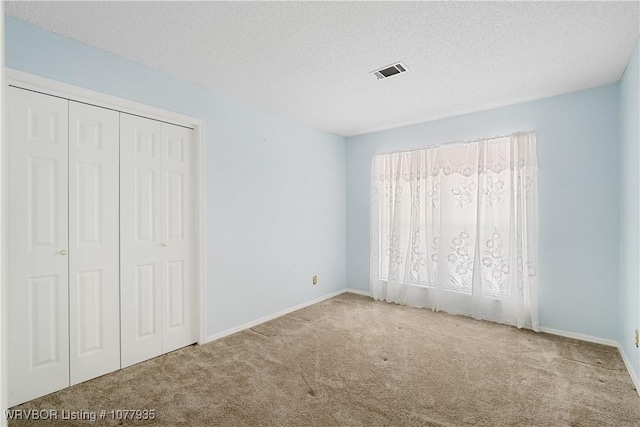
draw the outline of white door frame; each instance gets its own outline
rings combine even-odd
[[[194,212],[193,234],[194,238],[193,257],[196,267],[194,293],[194,320],[195,332],[198,344],[204,344],[206,340],[206,306],[205,217],[205,122],[199,119],[94,91],[13,69],[5,68],[5,85],[13,86],[96,106],[191,128],[194,130],[193,170]],[[2,218],[6,218],[7,208],[7,199],[2,198]],[[1,289],[5,296],[8,284],[3,275]],[[5,164],[7,160],[3,146],[3,152],[1,157],[3,161],[2,170],[6,171]],[[7,195],[6,180],[3,178],[2,194]],[[10,301],[3,300],[3,314]],[[2,372],[3,379],[6,372]]]
[[[5,104],[5,72],[4,61],[5,63],[4,41],[5,37],[4,32],[4,2],[0,2],[0,410],[3,415],[8,405],[8,380],[7,382],[8,368],[7,357],[8,353],[7,342],[8,344],[7,330],[8,310],[7,291],[8,285],[6,273],[7,256],[6,239],[6,229],[5,224],[6,219],[7,195],[5,190],[6,178],[8,171],[5,165],[6,161],[5,142],[5,124],[4,115],[6,111]],[[8,425],[8,420],[3,416],[0,419],[0,426],[4,427]]]

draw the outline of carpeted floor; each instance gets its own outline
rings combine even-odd
[[[107,411],[106,419],[93,422],[66,420],[14,421],[11,426],[101,425],[226,426],[336,426],[640,426],[640,401],[617,349],[465,318],[394,305],[351,294],[344,294],[206,345],[189,347],[44,397],[15,408],[78,411]],[[112,421],[111,409],[155,409],[155,421]]]

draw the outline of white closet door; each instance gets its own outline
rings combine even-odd
[[[120,212],[121,312],[121,363],[123,368],[162,354],[162,302],[161,287],[162,281],[161,258],[161,246],[162,242],[161,227],[162,192],[161,173],[162,161],[161,128],[160,122],[136,116],[120,113]]]
[[[70,101],[69,106],[69,244],[70,381],[72,385],[97,377],[120,368],[119,253],[119,113],[115,111]]]
[[[193,315],[193,279],[191,223],[192,218],[191,163],[193,139],[193,130],[127,114],[120,114],[121,147],[120,151],[121,201],[121,308],[122,366],[125,367],[191,344],[195,342]]]
[[[195,339],[193,328],[192,309],[193,293],[193,269],[191,256],[193,240],[191,236],[192,212],[191,161],[194,130],[164,123],[162,123],[162,175],[163,179],[162,236],[163,243],[162,256],[163,282],[163,354],[194,343]]]
[[[8,166],[9,196],[8,230],[10,250],[8,256],[10,313],[9,318],[9,404],[12,406],[69,386],[68,284],[68,100],[15,88],[8,88],[8,122],[7,145],[10,162]]]

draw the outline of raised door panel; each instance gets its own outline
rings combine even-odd
[[[69,101],[69,206],[70,274],[69,279],[70,327],[70,379],[72,385],[113,371],[120,368],[119,303],[119,113],[111,110]]]
[[[29,211],[30,223],[28,227],[30,248],[47,247],[53,247],[58,244],[60,235],[57,200],[58,179],[60,164],[59,159],[41,158],[30,156],[27,161],[28,185],[27,189],[29,196]]]
[[[69,386],[68,292],[68,101],[58,98],[12,87],[8,90],[7,150],[8,156],[8,229],[9,249],[8,253],[9,333],[9,404],[13,406]]]
[[[121,209],[120,213],[121,259],[121,341],[122,368],[162,354],[162,316],[161,223],[162,219],[161,174],[162,163],[161,150],[161,122],[121,113],[120,112],[120,179]]]
[[[103,277],[103,270],[95,270],[91,271],[85,271],[77,273],[76,294],[77,303],[75,307],[77,323],[75,333],[72,333],[72,337],[76,339],[75,350],[72,354],[81,359],[88,356],[105,350],[105,346],[104,339],[106,322],[105,322],[103,298],[105,283]],[[72,362],[72,372],[74,367]]]
[[[192,251],[193,239],[191,235],[192,229],[192,188],[191,183],[192,165],[193,129],[162,123],[162,157],[163,191],[162,229],[163,312],[163,352],[168,352],[191,344],[196,341],[194,330],[193,309],[193,272]]]
[[[133,195],[135,203],[135,233],[134,238],[137,243],[158,243],[159,236],[156,234],[159,230],[158,224],[160,220],[158,211],[156,206],[158,171],[154,170],[140,168],[136,168],[133,187],[134,193]]]
[[[51,276],[29,277],[29,283],[28,316],[30,320],[28,327],[28,334],[30,339],[29,348],[29,365],[31,369],[42,367],[60,362],[61,352],[67,350],[60,347],[60,335],[57,327],[60,308],[57,297],[60,287],[64,285],[60,283],[60,275],[49,275]]]
[[[158,332],[156,318],[157,316],[155,304],[150,304],[147,302],[156,300],[156,294],[158,290],[156,284],[158,275],[156,271],[157,264],[153,263],[145,265],[136,265],[135,288],[136,315],[135,322],[135,339],[142,339],[149,336],[156,336]]]

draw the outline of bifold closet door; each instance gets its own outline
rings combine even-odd
[[[161,308],[161,202],[161,123],[156,121],[120,113],[120,134],[121,238],[121,358],[122,368],[162,354]]]
[[[72,385],[97,377],[120,368],[119,251],[119,113],[112,110],[69,101],[69,247],[70,381]]]
[[[24,402],[69,386],[68,259],[68,100],[16,88],[8,87],[7,151],[8,155],[8,220],[9,338],[8,348],[9,406]]]
[[[195,342],[192,317],[193,293],[193,269],[191,259],[191,192],[190,167],[193,130],[152,120],[120,113],[121,241],[121,322],[122,366],[126,367]]]
[[[163,300],[163,354],[194,343],[195,339],[193,327],[193,280],[194,276],[192,258],[192,203],[191,164],[193,140],[193,129],[162,123],[162,183],[163,187],[162,228],[162,255],[161,259]]]

